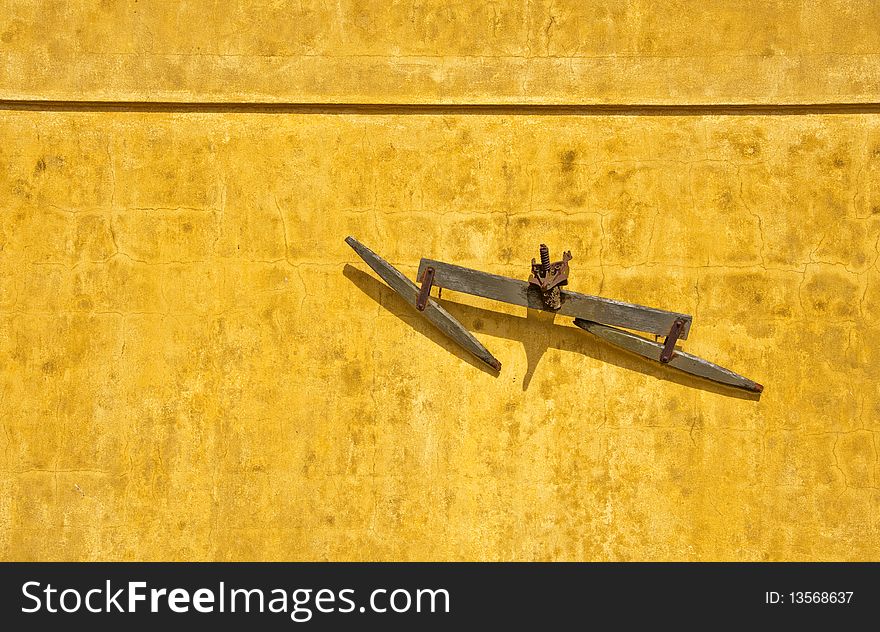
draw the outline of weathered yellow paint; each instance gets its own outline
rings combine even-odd
[[[878,251],[880,228],[880,118],[864,116],[766,117],[615,117],[267,115],[7,112],[0,121],[2,219],[0,285],[3,431],[0,549],[5,559],[866,559],[877,551],[880,329]],[[411,275],[421,254],[521,277],[540,240],[574,251],[572,287],[694,314],[696,321],[686,348],[764,382],[767,392],[757,403],[615,351],[559,320],[448,293],[449,307],[505,364],[498,378],[475,367],[384,287],[342,241],[353,233]]]
[[[0,559],[417,559],[466,560],[687,559],[876,559],[880,536],[880,115],[873,113],[790,115],[548,115],[511,111],[235,112],[16,111],[5,106],[0,123]],[[880,102],[880,3],[857,1],[749,3],[648,2],[377,3],[0,1],[0,99],[143,100],[310,103],[673,104]],[[446,292],[445,304],[504,364],[498,378],[484,371],[386,289],[342,240],[351,233],[411,276],[425,256],[523,278],[540,242],[573,252],[571,288],[695,315],[685,348],[764,383],[766,391],[758,402],[612,349],[562,319]]]
[[[0,98],[207,101],[343,102],[356,103],[812,103],[875,102],[880,91],[880,3],[872,0],[715,0],[709,5],[701,0],[513,0],[502,2],[477,2],[466,0],[336,0],[180,0],[0,0]]]

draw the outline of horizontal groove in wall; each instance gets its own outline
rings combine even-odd
[[[708,104],[656,105],[572,104],[568,105],[498,104],[375,104],[317,103],[187,102],[107,101],[83,100],[16,100],[0,99],[0,110],[11,111],[81,112],[210,113],[398,115],[576,115],[657,116],[776,115],[871,114],[880,113],[880,103],[792,104]]]

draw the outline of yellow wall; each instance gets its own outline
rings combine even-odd
[[[0,8],[0,224],[0,555],[4,559],[599,559],[876,559],[880,536],[880,341],[880,113],[870,104],[859,111],[634,113],[364,110],[253,112],[234,103],[438,103],[767,104],[880,102],[880,3],[725,3],[700,14],[705,2],[463,3],[334,3],[186,3],[46,2],[5,0]],[[573,251],[572,289],[694,314],[694,327],[684,347],[765,384],[758,402],[611,349],[559,318],[444,292],[445,305],[503,362],[500,377],[484,372],[416,315],[342,242],[351,233],[412,276],[422,255],[523,278],[540,242]],[[117,111],[84,101],[221,101],[231,105],[213,112]],[[77,101],[42,107],[34,99]]]
[[[140,100],[408,103],[810,103],[875,102],[880,91],[880,4],[875,0],[619,0],[103,0],[0,0],[1,98]]]

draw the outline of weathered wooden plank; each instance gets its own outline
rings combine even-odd
[[[418,312],[449,337],[476,357],[496,371],[500,370],[501,364],[476,338],[442,307],[429,297],[425,310]],[[415,284],[387,262],[354,238],[350,236],[344,239],[366,263],[396,292],[408,303],[415,308],[419,292],[419,288]]]
[[[430,266],[435,269],[434,285],[453,290],[539,310],[543,310],[625,328],[664,336],[668,334],[675,320],[681,318],[686,322],[679,338],[687,339],[692,320],[691,316],[595,296],[581,294],[561,289],[562,305],[559,310],[548,310],[544,305],[539,291],[527,282],[475,270],[434,260],[422,258],[418,274],[420,279],[425,268]]]
[[[701,358],[676,349],[669,360],[668,365],[684,372],[703,378],[760,394],[763,390],[763,386],[741,375]],[[573,323],[579,327],[601,338],[610,343],[652,360],[659,361],[664,345],[618,329],[578,318]]]

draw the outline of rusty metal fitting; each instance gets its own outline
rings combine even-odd
[[[570,251],[564,251],[562,260],[551,263],[549,249],[544,243],[539,246],[540,262],[537,262],[532,258],[531,273],[528,280],[530,284],[534,285],[541,291],[542,301],[547,308],[553,310],[560,309],[562,302],[562,296],[560,288],[568,283],[569,267],[568,263],[572,257]]]

